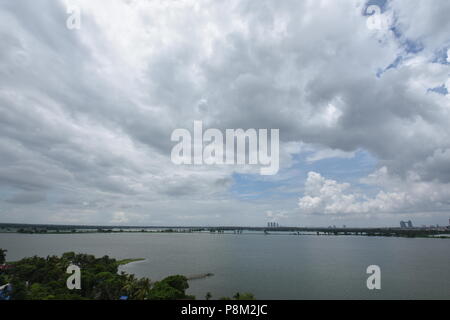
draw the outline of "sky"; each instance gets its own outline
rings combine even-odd
[[[70,0],[0,0],[0,222],[29,223],[123,225],[216,225],[261,226],[273,221],[288,226],[398,226],[400,220],[412,220],[415,225],[448,224],[450,216],[450,100],[448,95],[450,67],[450,2],[446,0],[335,1],[331,0],[229,0]],[[180,128],[192,130],[194,121],[201,121],[206,128],[229,129],[280,129],[280,170],[275,176],[261,176],[256,166],[176,165],[171,160],[171,132]]]

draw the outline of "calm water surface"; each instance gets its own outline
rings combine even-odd
[[[201,300],[208,291],[216,298],[232,295],[236,292],[250,292],[260,299],[450,299],[450,239],[413,239],[393,238],[304,236],[243,234],[239,235],[227,234],[124,234],[29,235],[23,234],[0,234],[0,248],[8,249],[7,258],[12,261],[34,255],[59,255],[68,251],[93,254],[97,256],[108,255],[117,259],[130,258],[146,258],[146,260],[121,267],[124,271],[155,280],[174,274],[193,275],[205,273],[214,273],[213,277],[190,281],[189,293]],[[382,289],[378,291],[369,291],[366,286],[366,268],[370,265],[379,265],[382,272]]]

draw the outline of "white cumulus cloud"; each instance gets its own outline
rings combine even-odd
[[[418,180],[417,176],[411,175],[405,180],[395,177],[389,176],[386,168],[384,167],[360,182],[385,189],[378,191],[375,196],[371,197],[353,187],[347,183],[340,183],[334,180],[328,179],[315,172],[309,172],[305,185],[304,195],[299,200],[298,204],[302,213],[311,214],[340,215],[377,214],[381,213],[385,214],[410,212],[411,213],[419,213],[439,211],[443,208],[447,208],[449,203],[450,190],[443,184],[436,182],[423,182]]]

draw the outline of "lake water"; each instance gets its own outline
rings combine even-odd
[[[99,256],[108,255],[117,259],[130,258],[146,258],[145,261],[133,263],[120,268],[127,272],[157,280],[172,274],[195,275],[205,273],[215,273],[212,277],[190,281],[189,293],[196,295],[197,299],[203,299],[207,291],[215,298],[232,295],[237,292],[250,292],[260,299],[450,299],[450,239],[418,239],[339,236],[335,237],[247,234],[213,234],[115,233],[111,234],[74,234],[54,235],[0,234],[0,248],[8,249],[7,258],[12,261],[33,255],[46,256],[71,251]],[[366,286],[366,268],[370,265],[378,265],[381,269],[381,290],[368,290]]]

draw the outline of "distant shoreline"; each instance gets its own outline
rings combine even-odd
[[[399,228],[399,227],[370,228],[342,227],[300,227],[278,226],[256,227],[234,226],[125,226],[103,226],[69,225],[22,224],[4,223],[0,223],[0,233],[39,234],[93,234],[104,233],[108,234],[127,233],[187,233],[210,234],[234,234],[284,235],[303,236],[307,235],[328,236],[354,236],[387,237],[422,238],[427,238],[450,239],[450,226],[441,227],[441,226]]]
[[[117,266],[122,266],[130,264],[136,262],[144,261],[147,259],[143,258],[137,258],[133,259],[125,259],[119,260],[115,263],[117,263]]]
[[[255,232],[256,231],[244,232],[238,232],[226,231],[220,232],[177,230],[152,230],[138,231],[126,230],[114,231],[116,230],[100,231],[93,230],[61,231],[6,231],[0,230],[0,234],[12,234],[35,235],[76,235],[99,234],[182,234],[225,235],[244,235],[267,236],[331,236],[337,236],[378,237],[405,238],[450,239],[450,231],[434,233],[425,233],[418,230],[410,230],[407,232],[400,231],[400,232],[387,229],[386,231],[362,232],[334,231],[305,231],[310,233],[300,232],[292,232],[279,230]]]

